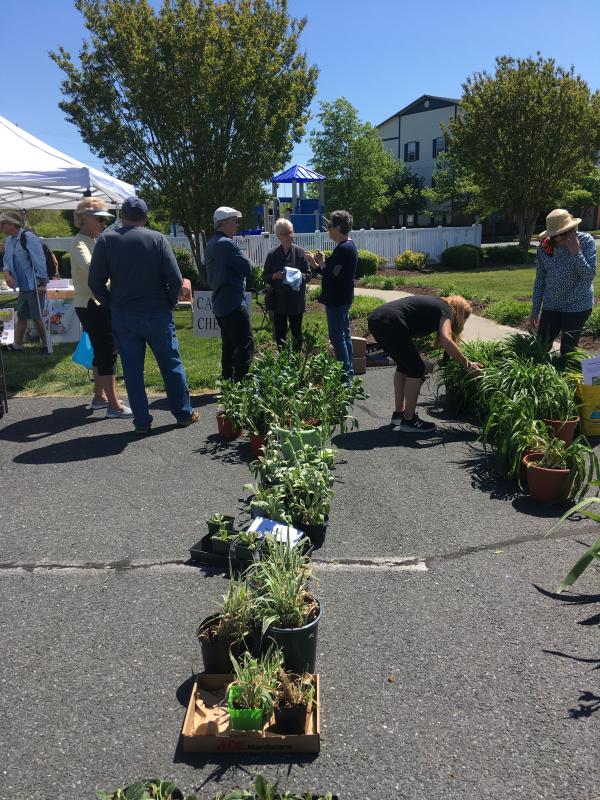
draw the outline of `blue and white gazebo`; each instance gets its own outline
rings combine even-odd
[[[324,183],[326,177],[300,164],[296,164],[271,178],[272,187],[273,209],[274,218],[279,217],[279,204],[280,200],[277,196],[278,184],[292,184],[292,197],[285,199],[291,201],[291,212],[289,216],[296,232],[301,233],[310,233],[323,230],[324,196]],[[319,183],[319,198],[304,198],[304,186],[308,183]]]

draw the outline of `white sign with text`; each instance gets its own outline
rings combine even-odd
[[[195,291],[193,294],[193,328],[195,336],[204,338],[220,336],[220,329],[212,307],[212,291]],[[245,300],[244,304],[250,316],[252,308],[252,293],[246,292],[244,296]]]

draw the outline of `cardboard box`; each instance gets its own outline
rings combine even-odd
[[[366,353],[367,341],[364,337],[351,337],[352,342],[353,354],[355,358],[364,358]]]
[[[353,360],[353,370],[355,375],[362,375],[366,373],[366,357],[359,358],[355,357]]]
[[[318,753],[320,749],[320,678],[318,674],[313,676],[315,683],[315,701],[307,721],[305,733],[300,735],[283,735],[272,732],[273,718],[258,732],[232,731],[225,701],[226,686],[234,679],[231,675],[203,674],[197,675],[186,713],[181,734],[184,752],[252,753],[259,752],[282,753]]]

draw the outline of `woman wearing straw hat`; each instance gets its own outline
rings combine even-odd
[[[594,304],[593,282],[596,272],[596,249],[592,235],[576,231],[581,219],[572,217],[565,209],[555,209],[546,218],[547,229],[541,233],[536,259],[536,271],[530,325],[537,333],[538,340],[544,341],[550,348],[555,338],[561,333],[560,351],[563,356],[577,348],[582,330]]]

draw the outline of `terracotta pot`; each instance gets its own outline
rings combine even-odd
[[[574,476],[571,469],[550,469],[538,466],[535,462],[539,461],[543,458],[543,453],[531,453],[523,457],[523,461],[526,467],[529,490],[531,497],[538,502],[545,503],[556,503],[565,501],[569,494]]]
[[[264,435],[251,433],[249,436],[252,453],[256,459],[262,454],[262,451],[267,441],[267,437]]]
[[[242,429],[238,427],[234,427],[230,419],[222,412],[218,412],[216,416],[217,418],[218,431],[219,435],[222,439],[229,440],[235,439],[241,435]]]
[[[542,451],[529,449],[526,449],[522,454],[521,462],[519,468],[519,481],[522,488],[526,491],[528,486],[527,472],[527,468],[525,460],[525,457],[534,453],[538,453],[542,454]]]
[[[580,419],[579,417],[575,417],[565,420],[544,420],[545,423],[554,437],[563,441],[568,445],[572,443],[578,428]]]

